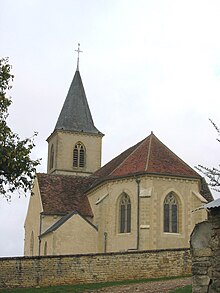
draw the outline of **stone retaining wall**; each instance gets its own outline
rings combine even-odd
[[[126,280],[133,279],[154,278],[168,276],[174,276],[187,275],[191,274],[191,260],[190,249],[179,249],[135,252],[114,253],[100,254],[75,255],[59,256],[29,257],[0,258],[0,288],[31,287],[42,286],[49,286],[65,284],[93,283],[100,282]]]
[[[209,216],[208,221],[205,221],[196,225],[191,236],[192,262],[193,286],[192,293],[215,293],[220,292],[220,208],[214,208],[209,211]]]

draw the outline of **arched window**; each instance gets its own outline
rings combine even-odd
[[[120,200],[119,207],[119,232],[122,233],[127,233],[131,232],[131,204],[130,199],[128,195],[124,193],[121,198]]]
[[[32,231],[30,239],[30,255],[33,256],[34,254],[34,235],[33,231]]]
[[[73,152],[73,167],[78,167],[82,168],[85,167],[85,148],[82,143],[78,142],[75,146]]]
[[[54,166],[54,148],[53,144],[52,144],[50,152],[50,168],[51,170]]]
[[[172,192],[170,192],[166,197],[164,201],[164,232],[174,233],[178,233],[178,205],[177,200],[174,193]]]
[[[46,257],[47,253],[47,240],[44,244],[44,254]]]

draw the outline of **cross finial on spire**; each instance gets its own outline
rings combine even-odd
[[[79,54],[82,52],[84,52],[80,50],[80,43],[78,43],[78,49],[74,51],[78,52],[77,65],[77,71],[79,71]]]

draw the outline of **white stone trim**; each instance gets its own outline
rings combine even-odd
[[[203,203],[207,203],[208,201],[198,192],[193,191],[192,193]]]
[[[109,194],[108,193],[102,196],[102,197],[97,200],[95,204],[97,205],[105,199]]]
[[[148,187],[150,188],[141,188],[140,193],[140,197],[151,197],[153,189],[153,187]]]

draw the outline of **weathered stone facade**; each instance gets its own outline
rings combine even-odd
[[[208,220],[200,223],[196,225],[191,237],[192,262],[193,284],[193,293],[215,293],[220,292],[220,207],[216,208],[209,209],[209,215]]]
[[[80,255],[53,256],[39,257],[24,257],[0,258],[1,275],[0,282],[0,288],[32,287],[41,286],[51,286],[63,284],[96,283],[100,282],[125,280],[134,279],[138,279],[155,278],[169,276],[182,276],[191,274],[191,258],[189,249],[174,249],[172,250],[164,250],[120,253],[94,254]]]

